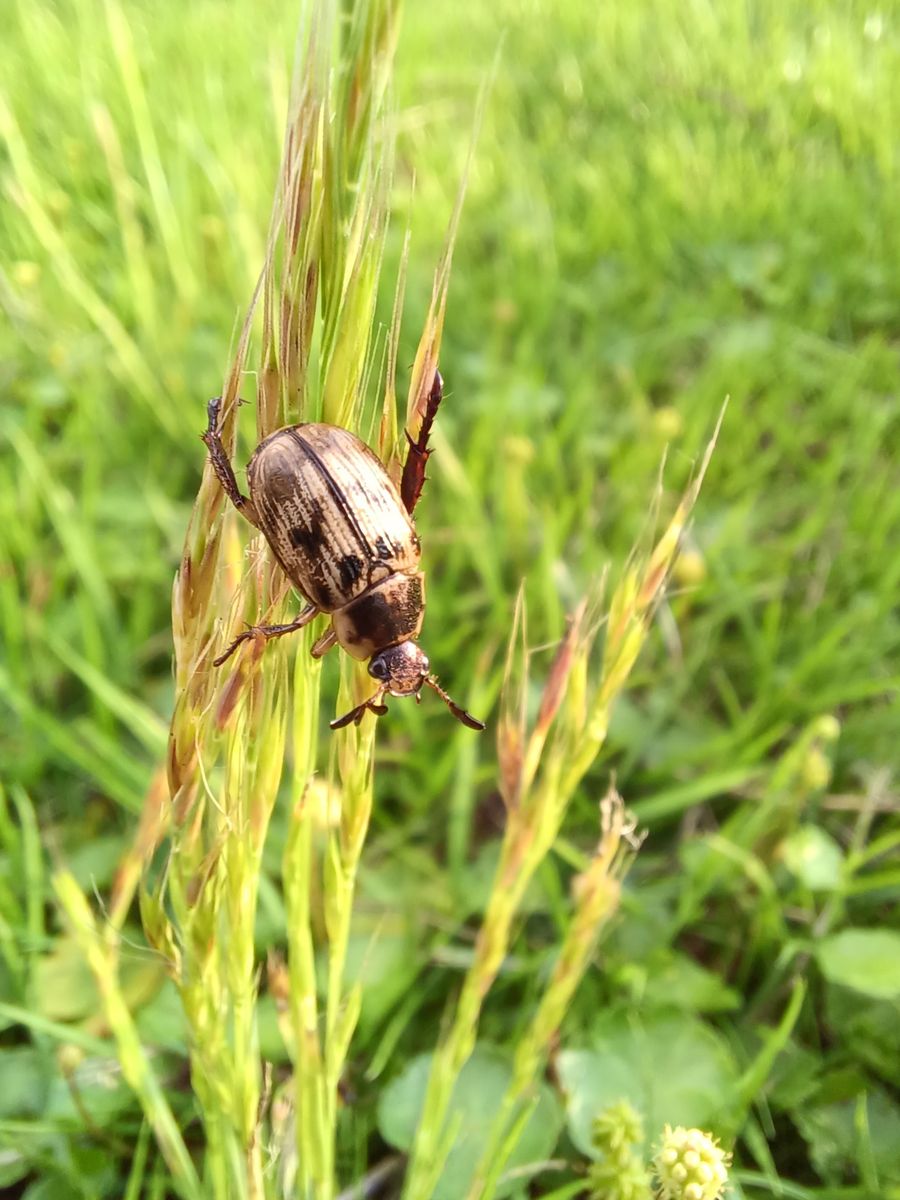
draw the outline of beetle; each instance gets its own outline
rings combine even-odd
[[[429,434],[443,394],[443,380],[436,370],[417,440],[407,433],[408,451],[399,490],[374,452],[349,430],[325,423],[305,423],[279,428],[258,445],[247,466],[248,496],[242,495],[219,431],[220,397],[208,402],[208,428],[201,436],[221,487],[239,512],[262,533],[287,578],[308,602],[289,624],[248,627],[213,663],[220,667],[245,640],[278,638],[302,628],[320,614],[330,615],[332,623],[311,649],[317,659],[337,643],[356,660],[369,660],[369,673],[379,684],[373,696],[332,722],[332,729],[359,722],[368,710],[377,716],[387,712],[384,695],[420,697],[423,685],[435,690],[460,722],[479,732],[486,726],[453,701],[430,672],[430,662],[418,644],[425,608],[424,576],[419,567],[421,548],[412,515],[424,486]]]

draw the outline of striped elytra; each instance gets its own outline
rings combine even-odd
[[[248,464],[248,485],[261,528],[289,579],[323,612],[333,613],[396,573],[416,574],[420,557],[420,542],[397,489],[379,459],[359,438],[344,428],[319,423],[291,426],[276,431],[259,445]]]

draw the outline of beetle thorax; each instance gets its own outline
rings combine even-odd
[[[406,696],[419,693],[430,669],[429,659],[417,644],[411,641],[405,641],[397,645],[381,651],[373,657],[369,666],[370,675],[384,685],[390,694],[396,696]]]
[[[418,571],[410,574],[396,572],[332,614],[333,627],[340,645],[353,657],[360,660],[372,658],[387,649],[416,639],[421,630],[424,613],[424,578]]]

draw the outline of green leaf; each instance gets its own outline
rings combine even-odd
[[[661,1016],[644,1021],[616,1014],[602,1020],[594,1036],[595,1049],[564,1051],[557,1059],[557,1069],[567,1096],[568,1128],[575,1145],[587,1156],[596,1158],[591,1135],[594,1117],[621,1099],[630,1102],[642,1115],[648,1144],[656,1140],[664,1124],[697,1126],[727,1137],[734,1130],[739,1104],[736,1066],[724,1042],[703,1023],[685,1016]]]
[[[787,1112],[809,1103],[816,1094],[822,1067],[819,1056],[791,1041],[777,1057],[766,1085],[767,1100],[774,1108]]]
[[[816,958],[823,973],[830,982],[840,984],[877,999],[890,999],[900,995],[900,933],[889,930],[847,929],[822,940],[815,948]]]
[[[672,923],[677,909],[679,884],[674,876],[661,880],[641,881],[640,904],[630,904],[623,908],[620,919],[611,931],[608,946],[615,951],[616,958],[627,964],[629,973],[640,972],[641,964],[670,952]]]
[[[188,1042],[188,1028],[184,1010],[177,987],[173,981],[167,979],[157,993],[136,1015],[136,1025],[142,1041],[149,1046],[169,1050],[179,1054],[186,1054]]]
[[[727,986],[717,974],[704,968],[685,955],[668,952],[656,956],[648,966],[648,976],[642,992],[642,999],[650,1007],[670,1007],[692,1012],[711,1013],[733,1011],[741,1006],[741,998],[737,991]]]
[[[101,1004],[95,980],[79,946],[73,938],[66,935],[57,939],[51,951],[38,959],[35,968],[36,990],[39,999],[41,1015],[56,1021],[94,1020],[101,1011]],[[157,993],[167,979],[163,963],[157,957],[135,955],[122,959],[120,984],[125,999],[131,1011],[137,1011]]]
[[[860,1004],[859,994],[841,986],[828,986],[826,993],[826,1010],[827,1020],[832,1029],[840,1031],[840,1040],[843,1047],[891,1086],[897,1082],[897,1064],[900,1060],[900,997],[892,1000],[873,1000]]]
[[[67,865],[80,886],[86,891],[107,887],[113,878],[118,867],[127,844],[125,836],[116,834],[96,837],[71,850],[67,857]]]
[[[114,1123],[125,1113],[137,1109],[137,1100],[123,1078],[120,1065],[117,1059],[86,1058],[66,1077],[57,1074],[52,1081],[44,1113],[46,1120],[82,1127],[87,1113],[93,1126],[102,1128]]]
[[[44,1054],[32,1047],[19,1046],[4,1050],[0,1055],[0,1118],[36,1116],[42,1111],[45,1102],[51,1071],[51,1062]]]
[[[479,1044],[460,1073],[453,1091],[449,1113],[462,1123],[434,1194],[434,1200],[456,1200],[466,1194],[475,1165],[486,1145],[492,1123],[511,1078],[511,1067],[507,1056],[492,1046]],[[421,1111],[433,1055],[427,1054],[416,1057],[382,1094],[378,1110],[379,1130],[387,1142],[404,1151],[412,1146]],[[556,1097],[547,1085],[542,1083],[539,1087],[536,1105],[507,1164],[507,1171],[546,1160],[554,1148],[564,1120]],[[515,1185],[511,1182],[495,1192],[497,1196],[508,1196]]]
[[[812,1108],[802,1107],[794,1113],[793,1118],[810,1151],[810,1157],[816,1170],[824,1182],[834,1185],[862,1176],[861,1157],[868,1159],[878,1172],[881,1185],[900,1182],[900,1110],[882,1091],[873,1089],[864,1095],[836,1103]]]
[[[35,990],[39,999],[41,1015],[57,1021],[74,1021],[93,1016],[100,1011],[100,1003],[95,982],[88,965],[74,939],[65,936],[58,938],[51,951],[35,961]]]
[[[395,1009],[412,982],[418,967],[414,944],[409,936],[390,934],[380,927],[368,932],[354,932],[348,941],[345,976],[348,985],[358,983],[362,988],[363,1004],[361,1022],[362,1030],[368,1030]]]
[[[31,1184],[23,1195],[22,1200],[78,1200],[82,1194],[74,1186],[55,1176],[54,1178],[41,1180]]]
[[[263,995],[258,1000],[256,1009],[257,1015],[257,1030],[260,1057],[267,1063],[286,1064],[289,1060],[289,1056],[280,1027],[279,1016],[274,998],[270,995]]]
[[[781,857],[786,867],[801,883],[812,891],[834,891],[839,886],[843,871],[843,854],[837,843],[826,833],[815,825],[805,825],[792,832],[781,844]]]
[[[0,1129],[0,1189],[6,1194],[6,1190],[26,1177],[31,1171],[31,1163],[22,1148],[23,1143],[16,1144]]]

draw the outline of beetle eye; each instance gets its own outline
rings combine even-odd
[[[388,670],[385,663],[379,658],[375,658],[370,664],[369,669],[369,674],[375,678],[383,681],[388,678]]]

